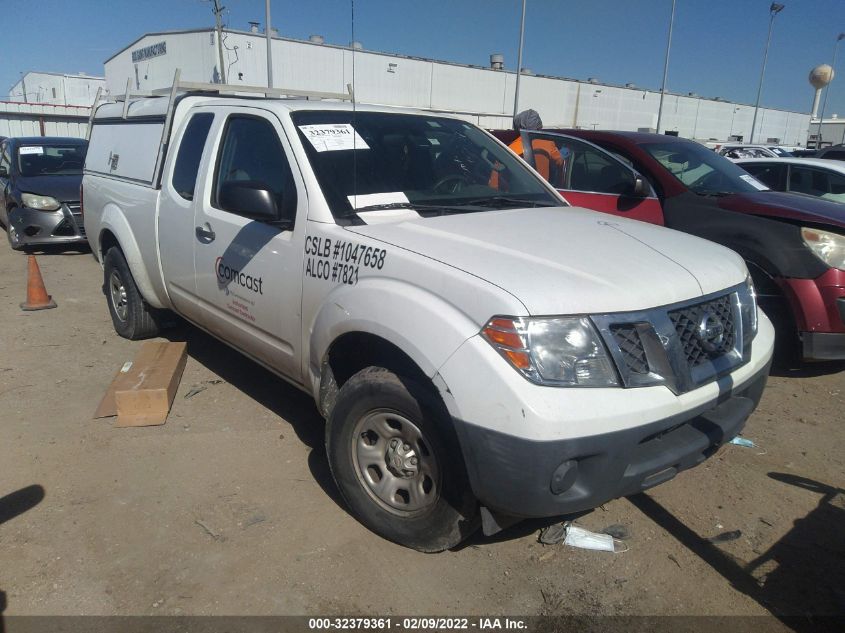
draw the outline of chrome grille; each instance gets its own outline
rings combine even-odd
[[[626,365],[631,372],[638,374],[648,374],[649,370],[649,365],[647,360],[643,343],[634,324],[624,324],[620,325],[615,325],[610,328],[615,340],[619,347]]]
[[[668,312],[669,316],[681,341],[686,359],[691,367],[695,367],[715,357],[722,356],[734,348],[735,330],[734,318],[730,294],[715,299]],[[711,313],[720,321],[724,328],[724,334],[721,342],[713,352],[705,350],[697,334],[700,321],[707,312]]]

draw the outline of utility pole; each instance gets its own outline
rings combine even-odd
[[[676,0],[672,0],[672,5],[667,43],[665,56],[663,77],[661,87],[656,131],[659,135],[660,132],[664,99],[667,80],[671,45],[674,19],[676,4]]]
[[[225,7],[221,6],[219,0],[212,0],[214,6],[213,11],[215,16],[217,45],[218,49],[219,67],[220,80],[222,84],[226,84],[226,77],[223,53],[222,34],[222,13],[225,9]]]
[[[763,62],[758,89],[751,131],[750,143],[754,143],[754,135],[764,77],[767,61],[768,52],[771,39],[773,24],[775,16],[784,9],[785,5],[773,2],[770,7],[770,21],[767,40],[764,55]]]
[[[271,10],[270,5],[270,0],[265,0],[265,30],[267,53],[267,82],[268,88],[273,88],[272,50]]]
[[[526,5],[526,0],[523,0],[522,5],[522,13],[520,29],[519,45],[516,82],[513,115],[514,117],[518,112],[519,93],[522,62],[523,48]]]

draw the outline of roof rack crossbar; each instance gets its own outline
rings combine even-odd
[[[91,134],[93,122],[96,112],[98,106],[102,95],[103,90],[102,86],[98,87],[89,117],[87,130],[86,131],[86,140],[90,141]]]
[[[178,82],[178,89],[190,92],[207,92],[221,94],[262,94],[269,97],[300,97],[322,99],[353,100],[353,94],[349,86],[347,92],[329,92],[282,88],[271,88],[260,86],[225,84],[196,82]],[[152,90],[152,96],[160,96],[168,94],[172,88]]]

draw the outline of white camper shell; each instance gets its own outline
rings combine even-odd
[[[100,105],[93,118],[83,186],[85,225],[94,254],[103,264],[107,303],[117,332],[130,339],[155,335],[162,310],[174,311],[312,396],[327,421],[327,452],[334,477],[353,514],[369,528],[389,539],[428,552],[452,547],[480,525],[490,534],[519,517],[554,516],[592,508],[612,498],[645,490],[704,460],[740,431],[761,397],[772,353],[773,329],[757,306],[743,260],[731,251],[686,234],[570,206],[533,171],[492,136],[466,122],[440,115],[324,100],[220,95],[221,86],[182,91],[175,85],[169,94]]]

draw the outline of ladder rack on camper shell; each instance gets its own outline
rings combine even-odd
[[[185,96],[214,94],[222,96],[248,98],[261,95],[268,98],[283,99],[287,98],[330,99],[354,102],[354,94],[351,84],[347,84],[347,93],[324,92],[282,88],[271,88],[259,86],[190,82],[180,81],[181,69],[176,68],[172,84],[169,88],[158,89],[150,91],[132,91],[131,86],[131,79],[127,79],[125,94],[115,95],[107,100],[103,98],[102,88],[98,88],[92,108],[86,138],[90,139],[98,107],[105,104],[123,102],[122,114],[119,119],[128,120],[131,98],[136,97],[168,97],[167,106],[163,116],[163,127],[150,186],[157,187],[159,182],[167,144],[171,131],[174,111],[180,99]]]

